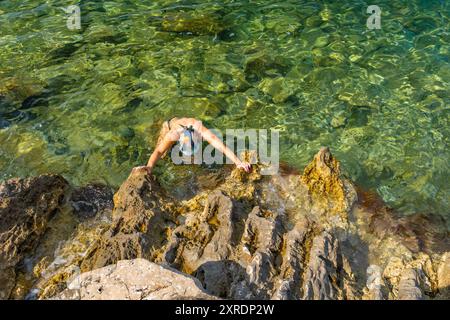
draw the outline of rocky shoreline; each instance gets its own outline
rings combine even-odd
[[[95,184],[74,190],[61,176],[47,175],[26,179],[12,179],[0,185],[0,299],[313,299],[450,299],[450,249],[449,234],[444,219],[438,216],[419,214],[400,218],[374,194],[361,190],[341,174],[340,165],[327,148],[322,148],[301,175],[294,172],[284,172],[274,176],[261,176],[257,165],[250,175],[238,170],[218,172],[225,177],[217,180],[217,174],[197,177],[199,181],[210,181],[190,199],[177,199],[150,177],[143,174],[131,175],[115,194],[112,202],[112,190]]]

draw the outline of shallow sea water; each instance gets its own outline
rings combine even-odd
[[[322,145],[328,145],[341,162],[346,175],[364,187],[375,191],[390,205],[405,214],[416,212],[437,213],[450,217],[449,157],[450,47],[450,1],[261,1],[80,1],[82,30],[69,30],[66,25],[67,17],[62,8],[75,3],[70,1],[0,1],[0,181],[17,176],[30,176],[48,172],[60,173],[76,185],[99,181],[117,187],[127,176],[133,166],[144,164],[151,153],[161,121],[174,116],[194,116],[220,131],[229,128],[279,129],[281,160],[302,170]],[[190,176],[191,168],[178,168],[163,160],[155,171],[167,184]],[[382,9],[380,30],[368,30],[366,9],[372,3]]]

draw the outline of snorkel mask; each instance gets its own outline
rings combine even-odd
[[[198,150],[200,146],[199,140],[196,133],[194,132],[194,128],[191,126],[188,127],[182,126],[184,130],[181,132],[180,137],[178,141],[180,150],[184,156],[193,156]]]

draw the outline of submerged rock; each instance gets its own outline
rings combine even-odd
[[[19,76],[15,77],[11,77],[7,78],[0,77],[0,100],[5,99],[10,102],[18,101],[22,101],[28,97],[40,94],[44,88],[44,84],[39,80],[32,77],[26,76]]]
[[[0,129],[4,129],[9,127],[11,123],[9,121],[2,119],[0,119]]]
[[[45,232],[49,221],[55,214],[61,206],[64,195],[68,187],[68,183],[62,177],[55,175],[44,175],[36,178],[24,179],[12,179],[5,182],[0,185],[0,299],[6,299],[10,296],[12,291],[16,284],[16,269],[23,261],[25,255],[31,252],[37,246],[40,239]]]
[[[426,214],[420,213],[407,216],[400,216],[390,208],[385,206],[381,199],[377,194],[358,189],[358,199],[360,205],[365,208],[364,217],[369,222],[364,226],[368,227],[368,232],[382,239],[394,236],[406,247],[411,251],[415,253],[423,252],[434,253],[432,252],[443,254],[449,251],[450,245],[450,239],[449,234],[444,217],[436,214]]]
[[[224,30],[225,26],[219,14],[213,13],[208,14],[196,12],[178,12],[174,13],[167,13],[162,17],[161,28],[164,31],[190,34],[197,35],[215,35]]]

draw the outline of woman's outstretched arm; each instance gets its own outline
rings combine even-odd
[[[177,140],[179,135],[178,134],[175,130],[170,130],[163,139],[156,147],[149,159],[146,166],[141,166],[133,168],[133,172],[141,171],[145,171],[150,174],[152,170],[156,163],[162,156],[167,151],[168,151]]]
[[[235,155],[233,151],[228,148],[219,138],[207,128],[201,124],[199,131],[204,139],[209,142],[212,146],[222,153],[231,160],[233,161],[238,168],[241,168],[247,172],[251,172],[251,165],[247,162],[242,161]]]

